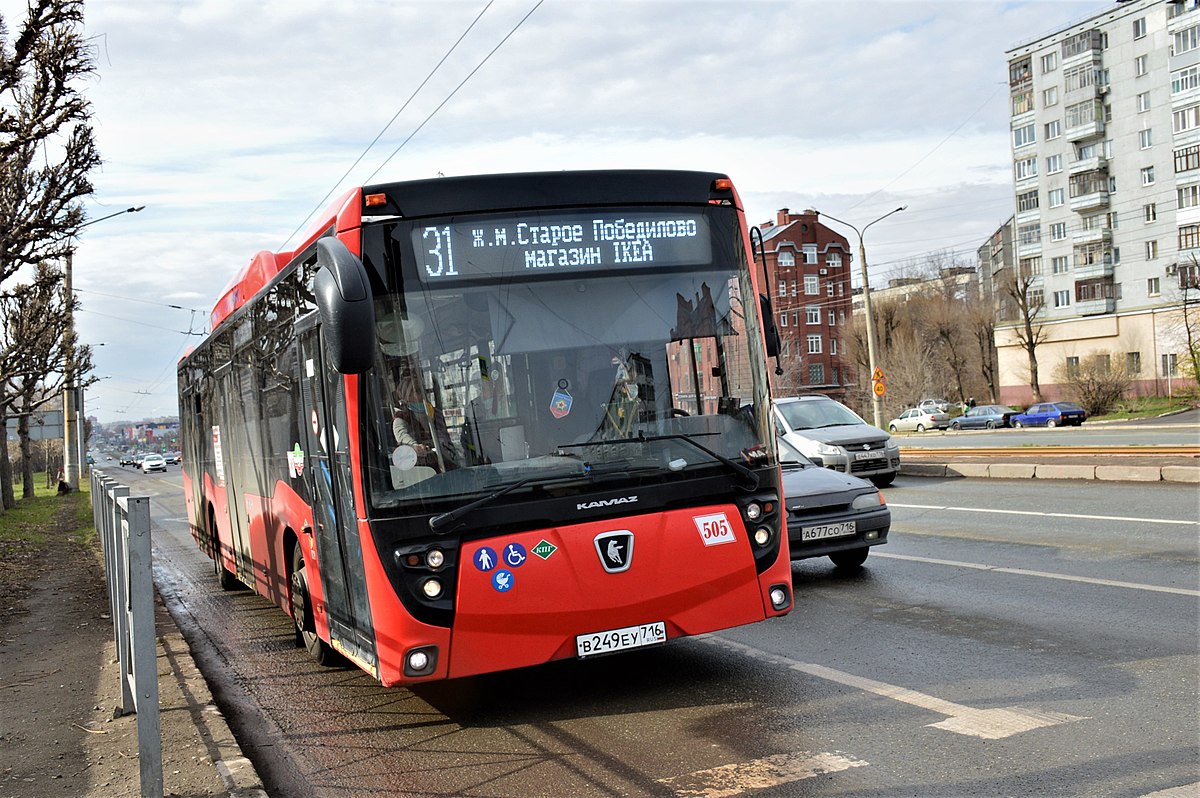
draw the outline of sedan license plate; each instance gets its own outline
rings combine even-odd
[[[855,534],[856,532],[856,525],[854,521],[848,522],[801,528],[801,541],[807,541],[838,537]]]
[[[879,450],[872,450],[855,453],[855,460],[860,460],[881,459],[884,455],[883,451]]]
[[[593,656],[665,643],[667,639],[665,622],[660,621],[640,625],[580,635],[576,636],[577,656],[582,657]]]

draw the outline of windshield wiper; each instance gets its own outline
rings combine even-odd
[[[758,475],[750,468],[726,457],[706,447],[695,440],[692,436],[681,434],[670,434],[647,436],[640,431],[636,437],[620,439],[593,441],[585,443],[560,445],[556,448],[569,448],[610,444],[642,443],[665,440],[680,440],[707,454],[733,470],[745,479],[747,487],[750,491],[757,490],[760,483]],[[707,435],[714,435],[720,433],[701,433]]]
[[[552,477],[538,476],[528,477],[508,485],[488,495],[444,513],[429,518],[429,527],[434,534],[446,534],[459,528],[461,524],[450,527],[454,523],[475,510],[485,506],[506,495],[520,488],[533,483],[546,484],[563,481],[577,480],[587,476],[582,472]]]

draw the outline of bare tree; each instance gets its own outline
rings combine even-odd
[[[980,374],[987,388],[991,403],[999,402],[998,387],[998,361],[995,343],[995,312],[985,301],[977,299],[967,304],[966,313],[966,324],[968,333],[976,345]]]
[[[1181,325],[1186,349],[1184,370],[1193,380],[1200,384],[1200,262],[1193,253],[1190,264],[1180,266],[1178,270],[1179,290],[1181,301]]]
[[[1067,394],[1082,406],[1090,416],[1101,415],[1110,411],[1125,394],[1132,383],[1133,377],[1125,360],[1109,350],[1086,355],[1077,365],[1061,365],[1056,368],[1054,376],[1057,382],[1066,386]]]
[[[1030,388],[1035,402],[1043,401],[1038,370],[1037,349],[1048,337],[1042,318],[1045,304],[1040,275],[1018,269],[1009,271],[1002,279],[1001,289],[1011,301],[1010,306],[1015,314],[1016,326],[1014,330],[1018,343],[1027,355]]]

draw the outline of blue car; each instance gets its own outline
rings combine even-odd
[[[1033,426],[1055,427],[1069,425],[1081,426],[1087,416],[1086,411],[1078,404],[1070,402],[1049,402],[1035,404],[1022,413],[1015,415],[1011,420],[1012,426],[1017,428]]]
[[[1013,408],[1000,405],[982,405],[967,409],[965,414],[951,420],[949,426],[951,430],[970,429],[992,429],[1010,426],[1012,418],[1018,413]]]

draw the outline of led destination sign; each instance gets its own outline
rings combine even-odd
[[[625,213],[607,211],[564,215],[533,214],[525,216],[496,217],[413,228],[412,239],[422,281],[433,281],[467,277],[516,277],[635,268],[653,268],[685,265],[706,266],[711,262],[711,235],[708,221],[703,215],[685,212]]]

